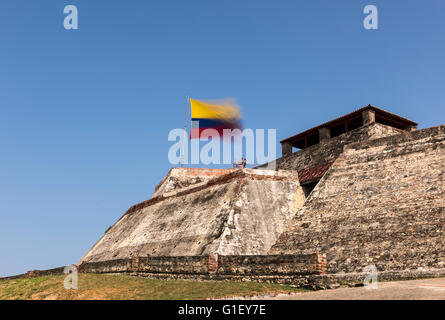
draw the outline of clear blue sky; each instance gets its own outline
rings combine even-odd
[[[277,128],[278,140],[368,104],[372,104],[420,123],[420,128],[443,124],[445,116],[445,29],[443,0],[414,1],[304,0],[281,1],[243,0],[221,1],[198,0],[188,1],[167,1],[41,0],[37,1],[1,0],[0,9],[0,277],[35,269],[43,269],[75,263],[131,205],[149,198],[155,186],[170,168],[166,153],[172,143],[167,141],[168,131],[184,124],[184,105],[188,94],[198,99],[236,98],[243,110],[245,128]],[[363,28],[363,8],[369,4],[377,5],[379,12],[379,29],[371,32]],[[79,30],[68,31],[63,28],[63,9],[69,3],[79,8]]]

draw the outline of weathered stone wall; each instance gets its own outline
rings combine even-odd
[[[143,257],[128,259],[119,259],[102,261],[90,263],[84,263],[79,265],[79,271],[87,273],[115,273],[138,272],[154,273],[191,274],[206,274],[210,273],[209,266],[209,256],[204,255],[202,256],[170,256],[148,257]]]
[[[444,268],[445,264],[445,126],[431,128],[374,140],[364,141],[346,146],[344,151],[323,177],[292,221],[288,230],[282,234],[270,251],[271,254],[302,254],[310,252],[327,252],[329,273],[360,272],[368,264],[375,264],[379,271],[415,270],[419,268],[433,269]]]
[[[225,256],[221,255],[217,256],[210,255],[196,256],[174,256],[142,257],[130,259],[120,259],[88,263],[79,264],[79,272],[96,273],[118,273],[125,272],[130,273],[137,272],[151,274],[195,274],[244,275],[307,275],[324,274],[326,270],[326,263],[325,256],[321,254],[309,254],[307,255],[233,255]],[[213,259],[215,262],[214,266],[212,263]]]
[[[316,289],[322,289],[335,288],[341,286],[353,286],[362,285],[367,273],[363,272],[359,273],[327,274],[326,269],[326,258],[324,254],[315,253],[307,255],[219,256],[191,256],[145,257],[85,263],[78,266],[78,272],[85,273],[125,274],[161,279],[180,279],[226,281],[243,281],[272,282]],[[445,276],[445,268],[440,269],[391,271],[378,272],[378,281],[403,280]],[[0,278],[0,281],[63,274],[64,267],[47,270],[34,270],[24,274],[11,277]]]
[[[309,254],[307,255],[239,255],[219,256],[217,273],[222,275],[226,274],[239,275],[298,275],[321,274],[326,272],[326,261],[323,255],[319,254]]]
[[[259,255],[237,256],[190,256],[146,257],[86,263],[79,266],[79,272],[86,273],[122,273],[160,279],[180,279],[230,281],[243,281],[272,282],[316,289],[335,288],[341,286],[353,286],[362,285],[368,273],[364,272],[332,274],[327,274],[326,263],[326,258],[324,254],[315,253],[304,255]],[[445,268],[440,269],[388,271],[380,271],[378,275],[378,281],[406,280],[411,279],[434,277],[440,277],[445,275]]]
[[[336,160],[343,151],[343,147],[348,144],[364,141],[400,134],[402,131],[392,127],[377,123],[371,123],[373,124],[366,125],[327,140],[296,152],[288,156],[283,157],[276,160],[276,165],[277,169],[286,170],[296,170],[298,171],[328,164]],[[265,167],[263,166],[265,165],[257,167],[260,168]]]
[[[186,256],[212,254],[265,254],[276,241],[278,237],[286,228],[289,221],[296,211],[304,203],[304,195],[295,172],[270,171],[266,170],[241,169],[210,180],[203,184],[158,196],[130,208],[124,216],[116,222],[90,251],[82,258],[81,262],[91,262],[149,256]]]

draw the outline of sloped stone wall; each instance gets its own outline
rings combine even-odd
[[[148,256],[187,256],[213,254],[265,254],[276,241],[281,233],[285,230],[290,219],[303,203],[304,197],[296,172],[281,172],[243,169],[210,180],[203,184],[161,195],[131,207],[82,259],[81,262],[92,262]]]
[[[343,153],[330,168],[293,219],[290,228],[283,233],[270,251],[271,254],[302,254],[310,252],[327,252],[329,273],[360,272],[368,264],[376,264],[378,271],[444,268],[445,260],[445,126],[440,126],[394,136],[348,145]]]

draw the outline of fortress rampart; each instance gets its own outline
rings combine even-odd
[[[284,156],[276,160],[277,170],[265,170],[265,165],[252,169],[215,169],[173,168],[156,188],[152,198],[132,206],[103,236],[77,264],[81,272],[134,274],[160,278],[265,281],[323,288],[363,283],[365,266],[376,265],[380,280],[410,279],[445,275],[445,126],[416,130],[417,123],[374,107],[368,106],[344,116],[281,141]],[[36,270],[27,276],[43,274]],[[292,152],[292,148],[301,148],[296,152]]]

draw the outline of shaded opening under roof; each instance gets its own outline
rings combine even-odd
[[[375,116],[375,122],[389,126],[394,127],[398,129],[404,130],[407,126],[406,125],[395,121],[387,118],[381,115],[377,114]]]
[[[398,129],[405,130],[411,126],[417,126],[417,123],[399,116],[375,107],[369,105],[346,115],[305,131],[281,141],[281,143],[289,143],[293,148],[303,149],[319,143],[320,142],[319,133],[319,129],[324,128],[329,128],[331,138],[335,137],[363,126],[363,117],[362,115],[365,110],[372,110],[375,114],[375,122],[393,127]]]
[[[307,183],[302,184],[301,187],[302,187],[305,198],[307,198],[311,193],[316,186],[320,180],[321,179],[317,179],[317,180]]]

